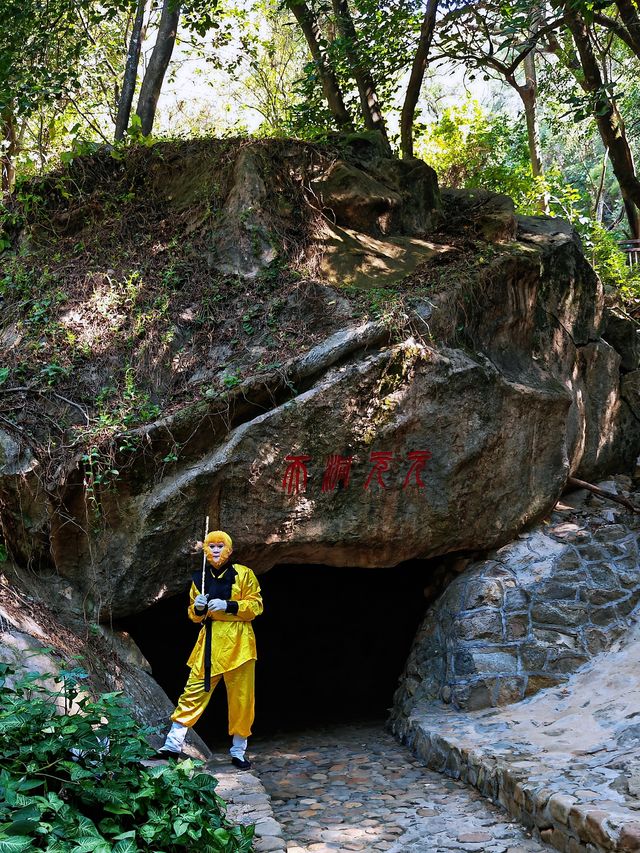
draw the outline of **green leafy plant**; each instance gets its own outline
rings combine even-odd
[[[142,130],[142,123],[140,117],[135,113],[130,120],[129,127],[126,132],[130,142],[134,143],[141,146],[151,147],[155,144],[155,140],[150,135],[145,135]]]
[[[53,385],[61,377],[67,375],[68,371],[66,368],[54,362],[52,362],[43,366],[40,371],[40,374],[49,386]]]
[[[180,446],[178,443],[175,443],[169,452],[163,457],[162,461],[165,463],[172,463],[177,462],[179,458],[179,454]]]
[[[237,387],[241,382],[241,376],[238,370],[236,372],[228,374],[222,380],[223,384],[226,389],[231,389]]]
[[[630,303],[637,304],[640,299],[640,265],[629,265],[626,253],[620,249],[616,236],[590,220],[584,228],[577,227],[581,234],[587,255],[605,285],[617,290],[624,301]]]
[[[98,513],[100,508],[98,492],[100,486],[107,486],[119,476],[119,470],[114,467],[110,457],[104,455],[98,447],[94,445],[88,448],[86,453],[81,456],[84,472],[84,485],[88,499],[94,510]]]
[[[80,669],[69,669],[53,677],[59,686],[58,692],[42,686],[42,675],[31,673],[18,677],[10,666],[0,663],[0,788],[5,795],[0,800],[0,852],[5,853],[39,850],[55,853],[168,853],[196,849],[211,853],[248,853],[251,849],[254,827],[232,826],[225,818],[225,803],[215,794],[216,779],[201,770],[201,763],[189,760],[177,765],[146,767],[139,762],[153,754],[145,739],[151,730],[138,727],[119,693],[106,693],[94,699],[79,688],[88,675]]]
[[[161,278],[162,286],[171,290],[178,290],[182,283],[182,278],[180,273],[174,266],[170,265],[162,271]],[[156,307],[165,311],[168,306],[168,301],[165,295],[161,304]]]
[[[158,416],[160,412],[159,406],[151,402],[148,393],[136,387],[134,371],[131,367],[127,367],[124,377],[123,408],[123,421],[125,425],[130,426],[136,423],[152,420]]]

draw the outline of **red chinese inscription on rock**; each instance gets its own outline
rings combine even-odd
[[[311,460],[311,456],[302,454],[303,455],[288,455],[284,460],[289,463],[285,471],[282,482],[282,486],[285,492],[290,495],[299,493],[306,490],[308,475],[306,463]]]
[[[338,488],[345,490],[349,487],[354,457],[334,453],[327,457],[321,483],[321,493],[333,492]],[[308,478],[308,464],[313,457],[306,454],[291,454],[284,457],[287,464],[282,481],[282,488],[287,495],[296,495],[306,491]],[[392,464],[397,459],[391,451],[371,451],[369,455],[370,468],[362,486],[364,491],[371,491],[373,486],[383,490],[388,490],[389,486],[384,476],[390,472]],[[409,450],[404,461],[409,463],[401,489],[406,490],[410,485],[422,490],[427,488],[423,475],[427,462],[433,458],[430,450]]]
[[[346,489],[348,487],[352,462],[352,457],[345,457],[338,454],[331,454],[327,459],[326,465],[322,481],[321,491],[324,492],[334,491],[339,483]]]
[[[382,476],[388,470],[394,454],[390,451],[372,451],[370,454],[370,461],[373,465],[363,486],[364,490],[368,490],[374,477],[376,478],[376,483],[383,489],[387,488]]]
[[[432,458],[431,452],[427,450],[414,450],[407,453],[407,458],[411,461],[411,465],[406,475],[402,488],[404,490],[410,483],[412,476],[415,480],[415,485],[419,488],[426,488],[426,485],[420,476],[428,460]]]

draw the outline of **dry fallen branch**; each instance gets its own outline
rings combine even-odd
[[[620,496],[591,484],[576,478],[571,477],[567,479],[568,485],[578,488],[587,490],[602,498],[610,500],[621,504],[634,513],[640,514],[640,509],[633,504],[626,498]]]
[[[87,426],[88,426],[90,422],[89,416],[87,410],[79,404],[75,402],[64,396],[52,391],[53,396],[73,407],[74,407],[85,417]]]

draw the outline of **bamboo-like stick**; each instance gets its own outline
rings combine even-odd
[[[202,584],[201,593],[205,595],[205,576],[206,560],[205,541],[208,534],[209,521],[209,517],[207,515],[205,525],[205,534],[203,540],[203,553],[202,576]]]

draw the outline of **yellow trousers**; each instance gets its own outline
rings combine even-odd
[[[227,691],[229,735],[236,734],[245,738],[250,736],[255,713],[255,660],[249,660],[232,670],[211,677],[211,691],[204,692],[204,679],[195,674],[192,669],[183,692],[170,719],[187,727],[193,727],[207,707],[214,689],[223,677]]]

